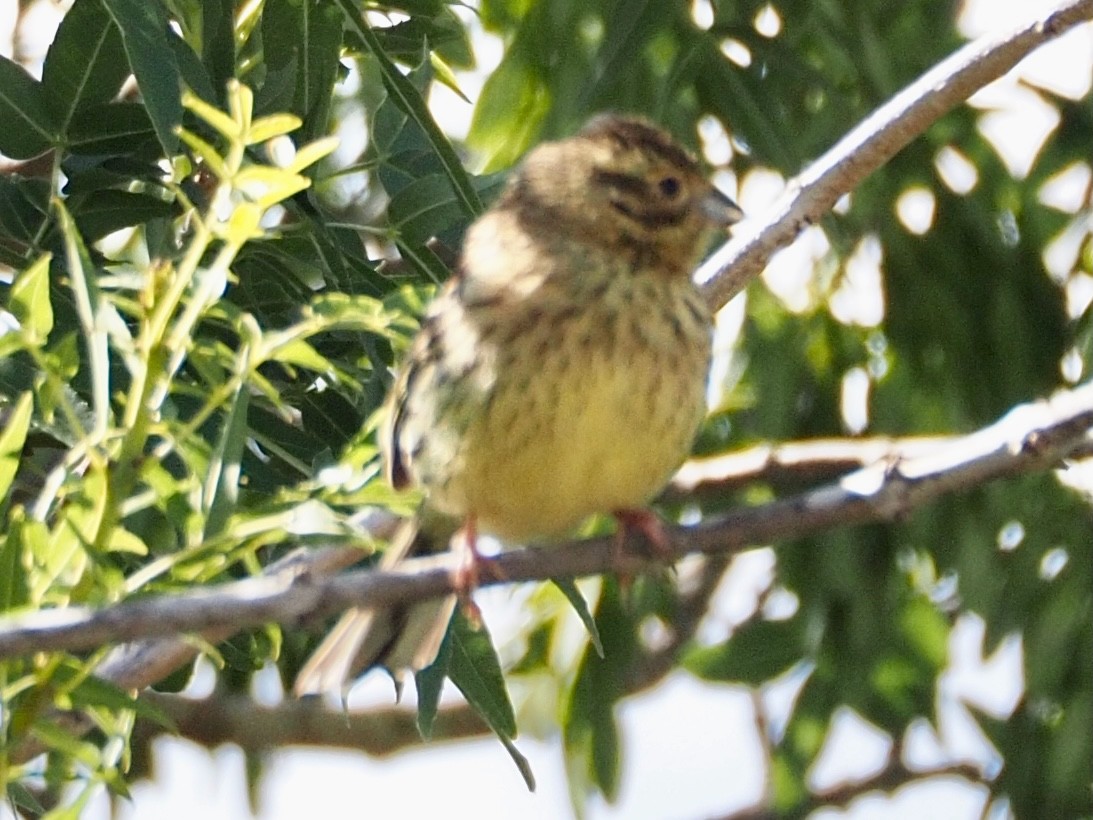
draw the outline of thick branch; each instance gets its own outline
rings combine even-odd
[[[690,499],[698,495],[723,495],[727,492],[765,482],[778,486],[790,484],[803,485],[833,479],[852,470],[886,461],[890,463],[931,453],[961,439],[955,436],[941,436],[842,438],[828,438],[794,442],[762,444],[724,454],[690,459],[674,476],[662,497],[673,500]]]
[[[423,745],[424,741],[417,727],[415,711],[397,706],[356,711],[331,711],[319,698],[285,699],[273,706],[264,706],[243,695],[215,693],[201,700],[148,690],[139,695],[169,717],[177,735],[212,748],[227,741],[256,752],[289,746],[309,745],[348,748],[379,758]],[[692,639],[728,564],[728,559],[715,556],[706,559],[683,584],[668,640],[654,649],[641,649],[628,668],[624,683],[624,695],[631,696],[657,684],[674,669],[679,650]],[[429,742],[439,742],[489,736],[492,731],[471,706],[463,702],[439,708]],[[163,726],[150,720],[138,720],[136,731],[145,741],[164,732]]]
[[[1020,406],[989,427],[931,453],[862,469],[831,485],[759,507],[738,510],[673,532],[676,559],[688,553],[732,554],[751,545],[802,537],[834,526],[893,519],[946,494],[970,488],[999,477],[1053,467],[1083,443],[1093,422],[1093,383],[1040,402]],[[85,650],[111,643],[193,632],[222,636],[229,631],[273,621],[291,624],[339,612],[353,606],[388,606],[455,592],[453,556],[443,555],[410,561],[391,571],[356,570],[331,578],[295,570],[170,596],[147,597],[98,610],[78,608],[37,612],[0,620],[0,658],[49,650]],[[543,549],[523,549],[504,554],[497,559],[498,575],[510,582],[579,577],[614,570],[635,573],[642,569],[642,560],[634,555],[619,555],[611,538],[596,538]],[[498,579],[486,578],[484,584],[498,583]]]
[[[406,708],[393,707],[362,712],[340,712],[329,709],[315,699],[287,699],[275,706],[261,706],[245,695],[217,695],[196,699],[147,691],[140,696],[169,717],[181,736],[211,748],[230,742],[249,750],[261,751],[289,746],[312,746],[349,748],[378,758],[423,744],[414,712]],[[432,736],[437,740],[456,740],[487,736],[490,730],[481,717],[466,705],[438,710]],[[159,734],[162,728],[147,721],[138,721],[145,738]]]
[[[1009,32],[985,35],[973,41],[931,69],[875,111],[790,183],[786,191],[758,221],[747,220],[734,231],[734,236],[703,265],[698,274],[710,304],[716,308],[725,304],[759,274],[775,251],[791,242],[803,228],[820,220],[843,195],[851,191],[942,116],[984,86],[1006,73],[1037,47],[1085,21],[1093,19],[1093,0],[1071,0]]]

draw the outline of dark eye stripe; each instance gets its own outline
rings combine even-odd
[[[684,219],[686,207],[657,208],[649,204],[653,196],[649,184],[640,178],[622,173],[599,169],[593,172],[593,179],[595,184],[611,189],[624,197],[611,197],[611,204],[615,209],[647,229],[676,226]]]
[[[649,194],[649,186],[644,180],[627,174],[599,169],[593,171],[593,182],[597,185],[614,189],[631,195],[637,198],[647,198]]]

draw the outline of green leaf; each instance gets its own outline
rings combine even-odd
[[[168,39],[168,25],[161,5],[140,0],[105,0],[106,7],[120,31],[130,67],[141,89],[142,97],[162,147],[168,155],[173,154],[178,144],[176,130],[180,124],[182,116],[180,71]]]
[[[372,297],[333,292],[318,295],[308,306],[309,311],[329,322],[328,328],[335,328],[380,333],[386,332],[391,325],[392,317],[382,302]]]
[[[471,101],[466,95],[459,86],[454,73],[448,64],[435,52],[430,54],[430,63],[432,68],[436,75],[438,81],[450,89],[465,102],[471,105]]]
[[[107,482],[104,467],[97,465],[88,467],[77,492],[70,497],[63,509],[63,516],[54,527],[47,542],[41,545],[46,551],[37,557],[43,571],[38,573],[32,593],[32,599],[37,601],[55,586],[72,587],[79,581],[87,566],[87,546],[93,543],[105,511]]]
[[[525,756],[517,749],[512,739],[501,735],[497,736],[515,764],[525,783],[529,791],[534,792],[536,788],[536,783],[534,775],[529,762]]]
[[[23,179],[13,178],[9,175],[0,175],[0,230],[6,240],[0,244],[0,255],[12,268],[21,269],[26,265],[32,250],[38,247],[43,225],[48,220],[48,207],[50,188],[48,181],[43,179]]]
[[[55,555],[53,540],[44,522],[29,518],[19,513],[19,532],[20,547],[27,562],[43,567],[50,573],[49,577],[43,578],[41,573],[36,572],[33,576],[26,579],[27,586],[26,599],[33,604],[39,604],[43,596],[55,579],[51,562]]]
[[[391,59],[406,63],[416,63],[427,48],[434,48],[449,40],[459,40],[462,29],[457,20],[453,21],[446,15],[441,14],[437,16],[416,16],[387,27],[374,29],[375,34],[384,51]]]
[[[310,185],[310,179],[283,169],[267,166],[252,165],[245,167],[235,174],[232,180],[234,187],[245,195],[248,200],[247,204],[252,204],[260,210],[264,210],[292,196]],[[237,210],[243,206],[238,204]]]
[[[511,757],[530,791],[535,791],[535,780],[528,761],[518,750],[512,741],[517,731],[514,711],[506,689],[499,661],[488,632],[482,624],[477,629],[457,610],[447,636],[452,645],[448,673],[451,680],[460,690],[473,709],[486,720]]]
[[[949,620],[934,604],[924,597],[918,596],[905,603],[899,614],[899,627],[905,640],[916,656],[926,662],[934,673],[940,672],[945,666],[948,660],[948,645],[950,634]]]
[[[106,552],[122,552],[138,556],[148,556],[148,546],[136,535],[121,527],[115,527],[111,533],[109,541],[105,546]]]
[[[218,150],[213,145],[187,129],[181,128],[178,132],[178,136],[184,144],[192,150],[204,163],[215,176],[220,179],[226,179],[231,176],[231,172],[225,164],[223,158]],[[219,120],[220,124],[231,123],[230,118],[223,116]],[[204,106],[203,110],[216,111],[210,106]]]
[[[593,646],[599,658],[603,659],[605,655],[597,624],[583,596],[572,579],[552,579],[552,583],[560,590],[570,603],[587,630]]]
[[[270,348],[266,353],[270,360],[297,365],[320,373],[334,370],[334,365],[330,360],[323,356],[308,342],[299,338],[294,338]]]
[[[237,55],[237,49],[234,12],[237,5],[230,0],[205,0],[197,5],[201,17],[194,27],[201,32],[197,39],[201,47],[200,63],[207,72],[207,77],[215,89],[222,90],[236,75],[237,56],[241,59],[243,55]]]
[[[530,791],[535,791],[535,779],[529,763],[512,742],[516,731],[515,718],[504,684],[495,650],[485,629],[474,629],[458,609],[454,613],[436,659],[432,665],[416,674],[415,679],[418,696],[418,729],[424,739],[431,737],[444,677],[449,676],[475,711],[485,719],[510,755]]]
[[[49,749],[63,754],[66,758],[76,761],[93,770],[99,768],[101,761],[101,752],[94,744],[88,741],[83,741],[56,725],[43,719],[36,722],[31,733]]]
[[[215,451],[211,455],[208,475],[204,488],[204,498],[207,515],[204,531],[206,539],[221,533],[238,500],[242,453],[246,444],[248,431],[247,420],[250,391],[241,380],[230,405]]]
[[[483,208],[481,201],[451,144],[436,124],[421,93],[397,68],[384,51],[375,33],[364,21],[360,13],[349,0],[336,0],[345,12],[350,26],[362,39],[376,60],[388,92],[398,105],[425,133],[445,171],[462,208],[471,218],[479,215]]]
[[[156,133],[145,106],[139,103],[123,102],[110,102],[105,104],[84,106],[79,109],[70,125],[66,137],[67,147],[72,153],[93,156],[112,154],[133,154],[143,151],[149,144],[156,144]]]
[[[337,136],[328,136],[319,138],[303,145],[298,148],[291,162],[285,168],[298,174],[331,153],[338,147],[340,140]]]
[[[785,621],[758,620],[749,622],[737,631],[723,644],[693,649],[684,656],[682,665],[698,677],[706,681],[735,682],[758,686],[776,677],[801,660],[804,654],[800,620],[796,618]]]
[[[484,172],[488,172],[511,166],[530,146],[539,133],[551,106],[550,88],[544,86],[539,75],[518,47],[508,53],[500,66],[489,77],[483,87],[467,138],[467,143],[485,156]]]
[[[142,224],[155,219],[168,218],[174,215],[177,206],[153,195],[108,189],[69,200],[69,204],[80,233],[86,242],[93,242],[117,230]]]
[[[16,781],[7,783],[8,796],[14,804],[15,808],[22,811],[29,816],[44,816],[47,810],[39,801],[34,793],[21,783]]]
[[[132,710],[138,717],[149,720],[171,732],[177,731],[171,717],[159,707],[128,692],[108,681],[94,676],[83,676],[83,669],[65,669],[72,677],[60,673],[57,677],[56,682],[78,682],[69,694],[75,707],[79,708],[94,707],[104,707],[113,711]]]
[[[54,201],[64,239],[67,270],[72,282],[72,291],[75,298],[76,308],[88,353],[96,429],[101,432],[106,430],[110,420],[109,389],[109,351],[107,329],[109,323],[107,313],[113,309],[102,300],[90,255],[71,215],[60,199]]]
[[[50,301],[50,292],[49,272],[51,256],[47,254],[42,256],[17,276],[11,288],[8,306],[28,338],[40,344],[46,340],[53,326],[53,313]]]
[[[408,242],[421,245],[459,220],[460,209],[452,194],[452,189],[447,179],[438,175],[430,175],[414,180],[393,195],[388,210],[389,221]]]
[[[431,738],[444,681],[448,674],[451,662],[453,641],[452,637],[454,621],[462,616],[455,611],[448,626],[436,658],[431,665],[415,674],[415,683],[418,703],[417,726],[420,735],[427,740]]]
[[[33,407],[33,395],[29,391],[21,394],[15,403],[5,414],[5,426],[0,435],[0,498],[6,498],[10,487],[18,468],[31,419]]]
[[[617,795],[621,768],[619,735],[614,713],[615,705],[624,692],[623,680],[635,650],[634,624],[622,603],[617,581],[605,578],[596,613],[597,628],[603,639],[604,658],[597,656],[591,646],[585,650],[564,710],[563,721],[563,736],[567,769],[575,802],[581,802],[590,785],[594,785],[610,802]]]
[[[772,805],[786,811],[796,806],[806,798],[807,794],[803,786],[804,773],[792,763],[791,759],[785,754],[776,753],[772,756],[769,779]]]
[[[498,735],[510,738],[515,737],[517,730],[514,712],[505,687],[499,660],[487,630],[484,625],[476,629],[460,614],[455,619],[449,632],[452,648],[448,675],[470,704],[489,724]]]
[[[47,52],[43,67],[42,82],[46,103],[63,138],[67,138],[67,132],[79,109],[94,104],[107,102],[115,97],[130,72],[123,48],[120,33],[103,6],[101,0],[77,0],[65,15]]]
[[[265,142],[275,137],[290,133],[300,127],[302,123],[300,118],[292,114],[280,113],[259,118],[252,122],[245,136],[245,144],[250,145]]]
[[[1088,771],[1093,745],[1089,728],[1093,718],[1093,703],[1088,686],[1083,690],[1078,690],[1063,706],[1061,718],[1053,728],[1050,746],[1050,756],[1046,767],[1049,780],[1045,785],[1048,792],[1057,796],[1060,803],[1069,797],[1073,804],[1062,811],[1077,813],[1088,811]]]
[[[13,159],[28,159],[44,152],[52,146],[56,135],[56,126],[45,102],[45,95],[40,84],[20,66],[9,59],[0,55],[0,122],[4,123],[0,131],[0,152]]]
[[[172,30],[168,31],[168,42],[178,64],[184,87],[189,89],[207,102],[216,104],[219,100],[219,96],[214,87],[206,66],[186,41]],[[219,80],[216,84],[216,89],[223,89],[225,80]]]
[[[257,90],[259,111],[291,111],[305,122],[299,138],[304,143],[329,133],[329,113],[333,98],[331,91],[336,82],[343,40],[344,14],[335,4],[296,3],[289,0],[267,0],[262,15],[261,28],[268,82]]]
[[[23,537],[25,520],[25,514],[22,508],[17,508],[11,513],[7,533],[0,550],[0,611],[10,611],[24,606],[29,600],[29,591],[24,562],[26,551]],[[4,437],[9,433],[5,429]]]
[[[333,4],[320,3],[309,7],[305,4],[300,4],[302,9],[311,11],[307,16],[308,26],[306,36],[297,42],[306,50],[300,56],[295,98],[293,110],[301,116],[305,123],[299,137],[302,142],[308,142],[325,136],[330,131],[330,111],[333,100],[332,88],[336,85],[343,40],[344,17]]]
[[[409,243],[396,239],[395,243],[402,257],[411,263],[417,271],[429,281],[440,284],[447,280],[451,274],[450,270],[431,248],[425,245]]]

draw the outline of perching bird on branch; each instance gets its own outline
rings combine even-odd
[[[641,529],[655,544],[665,536],[658,520],[646,508],[689,452],[705,410],[705,388],[711,351],[712,317],[691,276],[713,236],[742,218],[742,210],[710,183],[693,157],[660,129],[638,118],[607,115],[595,118],[575,137],[538,146],[513,173],[497,203],[469,228],[456,272],[429,308],[393,390],[381,439],[388,477],[394,487],[420,486],[425,498],[419,524],[395,540],[380,563],[383,567],[450,538],[466,555],[457,584],[469,594],[481,565],[476,539],[483,532],[513,545],[564,535],[594,513],[614,513],[621,526]],[[336,689],[365,668],[383,664],[395,674],[429,665],[437,653],[455,598],[389,611],[352,610],[346,614],[301,671],[295,690],[300,694]]]

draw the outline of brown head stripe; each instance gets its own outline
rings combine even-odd
[[[681,170],[692,171],[697,167],[693,158],[656,127],[636,119],[619,117],[612,115],[602,115],[595,118],[580,132],[582,136],[594,139],[606,137],[611,139],[623,148],[635,149],[655,155]]]

